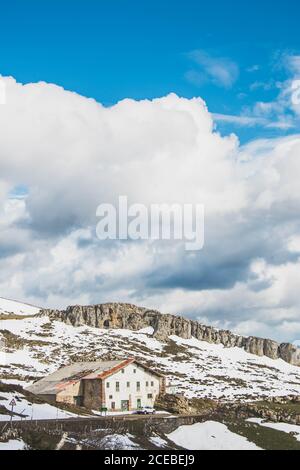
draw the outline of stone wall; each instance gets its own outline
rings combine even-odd
[[[87,380],[83,380],[83,398],[84,396],[83,403],[84,407],[95,410],[100,410],[102,406],[102,398],[103,400],[102,391],[102,381],[98,379],[91,379]],[[104,401],[105,403],[105,398]]]

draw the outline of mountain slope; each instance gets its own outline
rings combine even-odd
[[[103,329],[85,325],[77,327],[61,321],[44,312],[32,317],[16,317],[2,316],[0,320],[0,338],[5,345],[0,352],[0,380],[25,384],[56,370],[61,365],[80,360],[110,359],[134,356],[167,375],[177,392],[181,392],[190,397],[206,397],[229,400],[250,400],[273,396],[280,396],[300,393],[300,368],[278,359],[256,356],[238,347],[226,348],[221,344],[213,344],[193,338],[182,338],[173,334],[164,340],[153,337],[153,327],[142,328],[136,331],[125,329]]]
[[[13,300],[5,299],[0,297],[0,316],[3,315],[7,315],[11,314],[18,315],[33,315],[37,314],[40,310],[40,308],[35,307],[29,304],[21,303]]]
[[[66,309],[61,311],[55,310],[43,310],[42,313],[49,316],[53,319],[57,319],[74,326],[80,326],[85,325],[100,328],[120,328],[136,331],[142,328],[149,327],[153,328],[153,335],[157,340],[165,341],[172,335],[187,339],[195,338],[201,341],[216,344],[221,344],[227,347],[237,347],[242,348],[246,351],[259,356],[266,356],[272,359],[280,358],[291,364],[300,366],[300,349],[293,345],[288,343],[284,343],[280,344],[269,339],[254,337],[245,337],[238,335],[226,330],[220,330],[177,315],[163,314],[157,311],[135,306],[131,304],[117,303],[108,303],[90,306],[71,306]]]

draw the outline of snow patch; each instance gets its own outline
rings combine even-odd
[[[24,450],[25,445],[24,441],[20,440],[10,440],[7,442],[0,442],[0,451],[5,450]]]
[[[173,432],[166,436],[177,445],[189,450],[261,450],[255,444],[250,442],[244,437],[236,434],[228,430],[228,428],[223,424],[212,421],[207,421],[207,422],[190,425],[181,426]]]
[[[137,450],[141,448],[130,439],[132,436],[129,434],[122,435],[120,434],[111,434],[113,435],[108,435],[104,437],[101,441],[101,448],[103,449],[120,450]]]
[[[31,305],[18,302],[11,300],[0,298],[0,314],[6,314],[27,315],[34,315],[38,313],[39,313],[40,309]]]

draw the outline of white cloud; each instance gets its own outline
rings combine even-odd
[[[284,65],[293,75],[298,76],[300,77],[300,55],[285,54],[283,58]]]
[[[299,213],[300,136],[274,140],[255,141],[241,148],[235,135],[222,137],[215,131],[212,117],[201,99],[188,100],[172,95],[151,101],[124,100],[109,109],[94,101],[46,83],[22,85],[6,77],[7,104],[0,107],[0,203],[1,210],[0,231],[0,295],[49,306],[118,300],[135,302],[169,311],[186,313],[220,326],[225,325],[244,332],[251,326],[278,337],[292,340],[293,332],[287,325],[297,322],[299,307],[297,292],[299,265],[298,254],[295,249],[299,235]],[[115,202],[119,195],[128,195],[130,202],[151,203],[191,202],[204,204],[206,209],[206,244],[203,252],[188,254],[180,243],[100,242],[95,238],[96,208],[100,202]],[[11,192],[20,185],[29,189],[25,197],[12,199]]]
[[[259,115],[232,115],[226,114],[214,113],[213,116],[216,122],[230,123],[231,124],[242,127],[262,127],[272,129],[277,129],[286,130],[291,129],[295,127],[295,123],[291,117],[282,116],[273,121],[273,120],[265,117],[260,113],[256,113]]]
[[[239,76],[239,66],[233,61],[225,57],[214,57],[201,50],[195,50],[188,54],[189,58],[200,68],[196,70],[192,69],[186,73],[185,77],[192,83],[200,86],[207,80],[212,81],[215,85],[230,89],[237,80]]]
[[[247,114],[249,117],[266,119],[270,123],[269,127],[276,127],[280,129],[288,129],[294,127],[299,127],[300,107],[300,56],[287,53],[282,53],[277,60],[275,69],[279,69],[284,70],[287,76],[285,80],[281,82],[277,82],[273,80],[266,83],[262,82],[254,82],[250,87],[252,91],[261,88],[267,90],[274,88],[278,88],[278,96],[272,101],[261,101],[257,102],[249,109],[244,109],[243,114]]]

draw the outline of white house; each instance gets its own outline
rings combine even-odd
[[[87,362],[71,364],[40,380],[26,389],[30,392],[50,401],[57,402],[64,402],[97,410],[105,408],[109,411],[120,411],[135,410],[143,406],[153,406],[158,394],[165,393],[166,387],[165,377],[161,374],[137,361],[133,358],[124,360]]]

